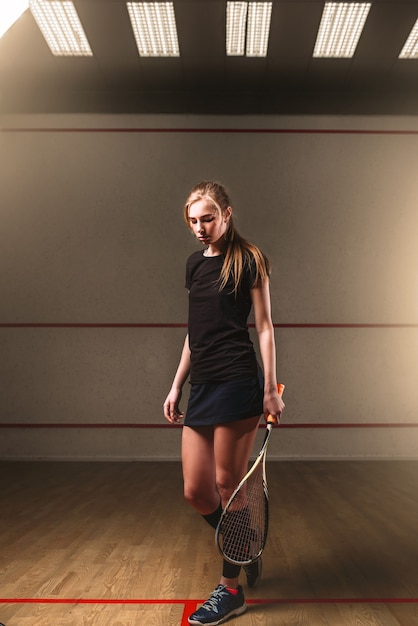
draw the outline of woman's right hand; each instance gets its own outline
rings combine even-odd
[[[184,414],[179,408],[179,405],[182,394],[181,389],[172,388],[169,393],[165,401],[163,407],[165,420],[166,418],[169,423],[174,424],[179,423],[182,418],[183,420]]]

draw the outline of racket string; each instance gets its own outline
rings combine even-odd
[[[231,561],[244,564],[255,560],[261,552],[265,543],[268,518],[266,508],[267,502],[262,464],[260,462],[241,489],[239,489],[234,498],[230,503],[222,521],[220,532],[222,536],[222,551],[225,557]]]

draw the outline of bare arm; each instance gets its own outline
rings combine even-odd
[[[264,411],[266,415],[270,414],[276,417],[278,423],[279,422],[281,413],[284,408],[284,404],[277,391],[276,364],[276,353],[274,333],[274,329],[271,317],[271,307],[269,281],[263,281],[260,285],[250,290],[251,294],[255,317],[255,323],[263,365],[264,375]]]
[[[190,352],[188,335],[186,335],[178,367],[169,393],[163,405],[164,411],[164,417],[171,423],[177,423],[184,417],[184,413],[179,410],[179,403],[181,398],[183,386],[189,374],[190,368]]]

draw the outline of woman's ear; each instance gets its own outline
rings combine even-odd
[[[229,220],[232,214],[232,209],[229,205],[225,210],[224,213],[223,218],[224,216],[224,221],[227,223]]]

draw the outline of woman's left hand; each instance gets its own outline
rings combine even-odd
[[[285,407],[282,397],[278,394],[277,388],[270,390],[265,390],[264,395],[264,400],[263,407],[265,416],[272,415],[276,420],[279,425],[282,412]]]

